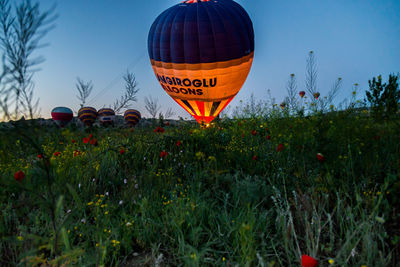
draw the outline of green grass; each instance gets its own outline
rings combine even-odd
[[[73,127],[62,129],[19,123],[12,127],[1,126],[0,137],[0,266],[33,265],[122,266],[126,265],[197,266],[213,265],[222,266],[299,266],[301,254],[306,254],[317,258],[322,266],[394,266],[399,260],[400,220],[400,139],[399,122],[395,120],[377,123],[365,115],[344,112],[299,118],[289,117],[241,119],[219,121],[207,128],[184,122],[178,126],[164,126],[165,133],[153,133],[157,125],[148,128],[128,129],[106,128],[81,129]],[[84,144],[82,139],[91,135],[98,140],[98,145]],[[15,181],[14,173],[20,169],[26,174],[22,182]],[[325,157],[324,163],[316,159],[317,152]],[[160,158],[161,151],[169,153],[166,157]],[[276,151],[279,144],[283,144],[283,151]]]

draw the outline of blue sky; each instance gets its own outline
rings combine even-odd
[[[273,0],[237,0],[249,14],[253,22],[255,34],[255,54],[253,66],[245,84],[230,106],[236,106],[241,99],[245,101],[252,93],[259,99],[267,99],[267,88],[279,104],[286,94],[285,87],[290,74],[296,74],[299,91],[304,89],[306,57],[311,49],[315,52],[318,71],[318,88],[322,95],[328,91],[335,80],[340,76],[344,81],[338,100],[350,95],[353,83],[359,83],[361,91],[368,88],[368,79],[381,74],[387,79],[388,74],[400,72],[400,0],[287,0],[283,1]],[[180,2],[176,0],[113,0],[40,0],[40,5],[44,9],[56,4],[56,12],[59,16],[55,22],[55,28],[47,34],[43,42],[50,44],[37,52],[45,57],[46,61],[40,65],[41,70],[34,75],[36,96],[40,98],[41,113],[43,117],[49,118],[51,109],[56,106],[66,106],[76,111],[80,108],[75,85],[77,77],[93,82],[94,89],[88,103],[97,109],[110,105],[125,92],[122,76],[128,69],[135,74],[140,88],[137,101],[132,107],[138,109],[145,117],[149,116],[144,107],[144,97],[150,95],[158,98],[164,112],[170,106],[180,117],[191,117],[165,93],[154,76],[147,53],[147,35],[153,21],[165,9]]]

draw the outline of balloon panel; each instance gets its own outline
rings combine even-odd
[[[99,116],[114,116],[115,114],[114,110],[113,110],[109,108],[103,108],[99,110],[98,113]]]
[[[225,107],[225,103],[231,101],[236,95],[244,84],[251,67],[253,54],[240,59],[226,62],[221,62],[202,64],[164,64],[161,62],[152,61],[154,72],[163,89],[198,121],[207,123],[213,120]],[[193,101],[202,103],[193,104]],[[185,102],[190,102],[190,106]]]
[[[52,114],[53,112],[58,113],[64,113],[73,114],[72,110],[70,108],[64,107],[56,107],[52,110]]]
[[[68,121],[72,120],[73,116],[73,114],[71,113],[65,113],[53,112],[51,113],[53,120],[57,121],[55,120],[62,121]]]
[[[239,58],[251,54],[254,50],[254,33],[252,23],[246,11],[237,3],[231,0],[219,0],[215,1],[192,3],[180,3],[164,11],[161,15],[157,17],[150,30],[148,40],[148,49],[150,58],[156,61],[191,64],[220,62]]]

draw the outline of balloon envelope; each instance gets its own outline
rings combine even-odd
[[[189,0],[178,4],[168,9],[158,16],[151,27],[148,38],[148,50],[152,66],[156,76],[162,87],[177,103],[187,111],[200,123],[209,123],[227,106],[240,90],[246,79],[252,64],[254,52],[254,33],[251,20],[245,10],[237,3],[231,0]]]
[[[72,110],[66,107],[57,107],[53,109],[51,113],[52,118],[57,125],[61,127],[63,127],[69,123],[72,119],[73,118],[73,114]]]
[[[98,113],[99,121],[103,124],[110,124],[114,123],[115,117],[115,111],[110,108],[103,108],[98,111]]]
[[[78,112],[78,117],[85,125],[90,126],[94,123],[98,115],[98,114],[95,108],[91,107],[82,107]]]
[[[130,126],[135,126],[141,119],[141,113],[139,111],[132,109],[127,109],[124,114],[124,118],[127,124],[132,125]]]

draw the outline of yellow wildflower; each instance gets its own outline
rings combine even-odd
[[[202,160],[205,156],[206,155],[202,152],[198,152],[194,155],[196,156],[198,160]]]
[[[197,255],[198,254],[194,253],[193,254],[192,253],[190,257],[194,260],[196,261],[197,259]]]
[[[331,264],[334,264],[334,260],[333,259],[329,259],[328,263],[329,261],[329,264],[333,265]]]
[[[208,159],[209,161],[214,162],[216,161],[216,158],[213,156],[209,156]]]

